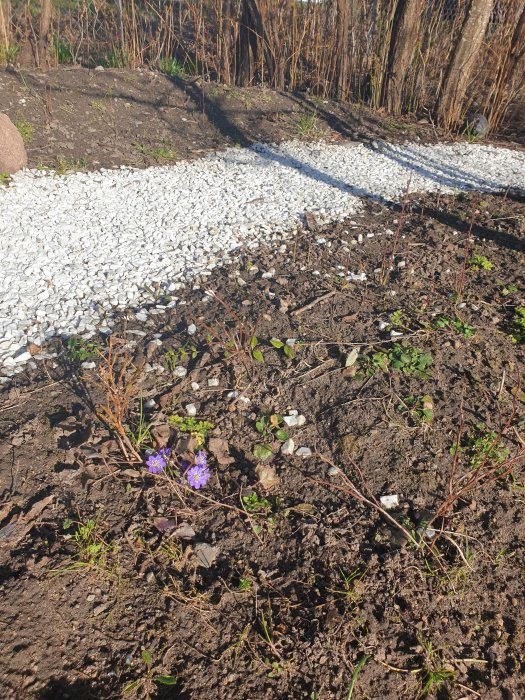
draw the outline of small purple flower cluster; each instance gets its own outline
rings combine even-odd
[[[211,476],[206,453],[200,449],[195,458],[195,464],[186,469],[185,476],[189,486],[197,490],[205,486]],[[169,460],[171,453],[171,448],[164,448],[156,452],[148,452],[148,457],[146,463],[149,472],[153,474],[158,474],[163,472]]]
[[[155,474],[162,473],[167,464],[167,460],[168,460],[171,454],[171,448],[163,448],[157,452],[152,452],[148,453],[148,458],[146,462],[147,467],[149,472]]]
[[[195,457],[195,465],[186,472],[186,479],[191,487],[197,490],[206,485],[211,475],[210,471],[207,464],[207,458],[206,453],[202,450],[200,450]]]

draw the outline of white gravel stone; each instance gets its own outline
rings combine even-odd
[[[449,192],[472,190],[492,192],[525,185],[525,153],[481,144],[460,143],[428,145],[379,143],[376,151],[365,145],[289,142],[277,146],[256,144],[247,149],[231,149],[196,160],[142,170],[127,168],[61,176],[29,170],[17,174],[10,187],[0,189],[2,264],[0,271],[0,316],[11,320],[1,339],[10,341],[1,357],[2,365],[27,343],[27,328],[37,320],[39,338],[78,333],[88,338],[99,327],[110,329],[111,312],[131,307],[140,323],[154,323],[148,316],[165,312],[154,304],[157,298],[228,261],[242,244],[250,248],[263,244],[282,245],[282,232],[295,230],[308,210],[322,223],[341,220],[361,209],[361,195],[399,200],[411,178],[411,190]],[[275,275],[275,270],[267,270],[264,278]]]
[[[196,406],[192,403],[185,405],[185,409],[187,413],[187,415],[191,417],[196,416],[197,411],[196,410]]]
[[[294,452],[295,448],[295,444],[292,438],[289,438],[289,439],[285,441],[281,447],[281,450],[280,450],[283,455],[292,455]]]
[[[296,457],[308,457],[312,455],[312,451],[310,448],[306,447],[299,447],[295,453]]]
[[[380,497],[380,502],[383,507],[388,510],[399,506],[399,498],[398,494],[391,494],[385,495]]]

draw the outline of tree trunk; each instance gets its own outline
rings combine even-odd
[[[10,42],[10,16],[11,12],[10,3],[3,0],[0,0],[0,56],[5,52],[7,60],[7,54]]]
[[[509,77],[512,76],[520,59],[525,55],[525,6],[523,9],[512,38],[510,52],[508,73]]]
[[[349,0],[337,0],[337,50],[338,54],[337,59],[337,95],[339,99],[345,99],[348,95],[349,42],[349,31],[348,8]]]
[[[42,6],[39,25],[39,32],[37,46],[37,53],[38,67],[45,67],[47,63],[46,57],[48,44],[48,39],[51,26],[52,9],[51,0],[42,0]]]
[[[231,0],[222,0],[221,13],[221,38],[220,73],[221,81],[228,86],[231,82],[231,19],[232,13]]]
[[[256,0],[243,0],[241,12],[239,34],[237,49],[237,83],[241,86],[249,86],[253,83],[258,63],[258,40],[257,36],[260,25],[260,15]]]
[[[389,51],[387,73],[383,86],[382,103],[391,114],[398,115],[403,112],[403,88],[417,42],[422,12],[425,6],[426,0],[399,0],[394,16]]]
[[[483,41],[493,8],[494,0],[470,0],[470,5],[458,40],[455,47],[449,64],[440,98],[437,105],[437,115],[440,122],[445,128],[450,128],[459,124],[462,116],[462,108],[468,85]]]

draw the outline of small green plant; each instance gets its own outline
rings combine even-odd
[[[445,316],[439,316],[435,322],[435,328],[440,329],[449,328],[454,330],[465,337],[470,338],[475,334],[475,327],[462,321],[457,317],[451,319]]]
[[[160,545],[158,549],[158,553],[164,555],[168,559],[170,563],[177,564],[183,559],[183,550],[181,545],[171,540],[166,540]]]
[[[417,423],[421,425],[428,425],[432,423],[434,417],[433,408],[433,402],[431,397],[427,395],[423,396],[407,396],[403,398],[397,409],[400,414],[407,414]]]
[[[296,125],[296,129],[299,136],[303,137],[307,136],[315,129],[317,120],[317,115],[316,111],[311,111],[310,113],[303,115],[297,120]]]
[[[253,582],[250,578],[246,577],[241,577],[238,584],[238,590],[241,592],[247,592],[251,590],[253,586]]]
[[[468,261],[469,268],[473,271],[482,271],[480,270],[488,271],[492,270],[495,266],[484,256],[482,255],[472,254]]]
[[[504,445],[500,436],[495,431],[488,429],[483,423],[477,423],[473,433],[464,437],[459,446],[455,442],[450,449],[450,454],[454,456],[458,452],[464,454],[468,462],[471,469],[475,470],[486,464],[496,465],[504,463],[509,455],[509,450]]]
[[[186,66],[175,58],[171,56],[161,58],[159,62],[159,67],[160,71],[171,77],[181,78],[183,76],[188,72]]]
[[[295,356],[295,352],[293,347],[276,338],[273,338],[269,341],[271,346],[279,350],[281,350],[286,359],[289,360],[293,359]]]
[[[345,696],[345,700],[351,700],[353,696],[353,692],[355,688],[359,674],[364,666],[371,657],[368,655],[363,655],[358,661],[352,674],[351,681],[347,695]]]
[[[94,100],[90,103],[90,107],[95,110],[102,113],[106,111],[106,107],[105,107],[104,103],[98,100]]]
[[[413,375],[424,380],[430,376],[428,369],[432,363],[432,356],[418,348],[398,343],[394,343],[392,347],[389,351],[382,351],[375,353],[371,356],[364,356],[359,360],[359,364],[365,375],[370,377],[377,370],[387,372],[390,368],[408,375]]]
[[[262,411],[256,421],[255,427],[258,432],[266,442],[262,444],[256,444],[253,449],[253,453],[256,458],[262,460],[268,459],[272,454],[272,447],[267,443],[276,439],[282,442],[288,441],[288,433],[281,427],[284,422],[283,416],[267,411]]]
[[[259,496],[254,491],[250,494],[241,498],[243,508],[248,514],[252,516],[252,526],[256,534],[261,534],[266,526],[267,531],[271,531],[275,528],[276,522],[275,517],[273,514],[273,507],[271,503],[268,499]]]
[[[134,427],[129,429],[129,435],[131,442],[137,451],[141,451],[146,447],[153,445],[153,439],[151,433],[151,423],[147,422],[144,416],[143,403],[142,398],[139,399],[139,415],[135,424]]]
[[[421,670],[421,689],[418,698],[425,698],[435,690],[438,690],[448,683],[453,681],[455,677],[455,671],[446,665],[442,656],[435,651],[431,642],[423,639],[419,635],[419,641],[423,650],[424,658],[423,668]]]
[[[391,313],[389,318],[390,322],[390,326],[395,329],[395,328],[399,328],[410,331],[409,320],[406,315],[402,310],[397,310]]]
[[[73,62],[73,51],[72,46],[56,33],[54,33],[53,38],[53,45],[56,63],[60,65],[61,64],[69,64]]]
[[[179,363],[185,363],[189,358],[194,359],[198,356],[198,351],[195,345],[188,340],[186,343],[177,349],[171,348],[164,355],[163,360],[163,364],[166,369],[173,372]]]
[[[341,567],[339,570],[339,585],[334,588],[328,588],[327,590],[343,598],[348,603],[355,603],[359,601],[362,591],[362,587],[361,583],[365,573],[357,569],[347,574]]]
[[[100,350],[100,346],[94,342],[86,341],[80,338],[68,338],[65,345],[65,352],[66,360],[71,364],[78,364],[82,362],[90,361],[99,356]]]
[[[475,126],[471,123],[467,122],[466,126],[463,133],[468,143],[471,144],[475,143],[479,140],[479,136],[476,131]]]
[[[11,181],[11,177],[9,173],[5,172],[0,172],[0,185],[7,186],[8,186]]]
[[[258,347],[259,345],[259,339],[254,335],[250,337],[249,345],[253,359],[259,362],[264,362],[264,355]]]
[[[176,158],[176,153],[175,149],[169,146],[161,146],[153,147],[141,143],[135,142],[133,145],[137,153],[157,160],[161,159],[166,160],[172,160]]]
[[[78,522],[72,538],[75,546],[76,552],[73,558],[76,561],[70,566],[66,567],[66,570],[73,570],[83,568],[95,568],[105,570],[107,567],[107,556],[110,550],[110,546],[106,543],[99,533],[98,520],[88,519],[84,522]],[[70,529],[74,524],[71,519],[65,518],[62,529],[66,530]]]
[[[16,119],[12,122],[19,132],[23,140],[26,145],[30,143],[33,139],[34,135],[34,127],[32,123],[25,119]]]
[[[127,67],[129,59],[125,51],[120,48],[114,47],[107,53],[103,62],[107,66],[105,67],[121,69]]]
[[[515,310],[514,315],[511,322],[512,330],[511,339],[512,337],[513,342],[525,342],[525,307],[516,307]]]
[[[0,63],[5,63],[9,65],[14,63],[15,59],[18,54],[20,50],[20,46],[13,44],[6,45],[0,46]]]
[[[130,693],[143,688],[145,693],[146,699],[150,700],[151,694],[154,690],[154,684],[156,683],[167,686],[174,686],[177,682],[177,676],[167,675],[154,675],[152,668],[152,657],[150,652],[146,650],[142,650],[141,657],[145,667],[145,672],[140,678],[127,684],[123,689],[123,693]]]
[[[86,158],[82,158],[77,160],[69,159],[62,155],[58,155],[52,167],[43,166],[42,169],[47,170],[53,170],[58,175],[63,175],[81,170],[85,170],[88,168],[89,164]]]
[[[182,417],[178,415],[173,415],[168,418],[168,422],[177,428],[181,433],[189,433],[195,439],[197,443],[196,447],[202,447],[205,443],[206,438],[214,426],[211,422],[196,419],[195,417]]]
[[[518,287],[517,289],[516,285],[512,284],[507,285],[502,282],[500,282],[500,292],[501,296],[506,297],[515,293],[518,292]]]

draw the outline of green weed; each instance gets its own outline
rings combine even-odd
[[[288,433],[281,427],[284,421],[283,416],[267,411],[262,411],[255,423],[255,427],[258,433],[265,439],[265,443],[261,444],[256,444],[252,450],[254,455],[257,459],[264,460],[269,458],[272,454],[272,449],[268,443],[276,439],[282,442],[288,441]]]
[[[106,67],[113,68],[121,69],[126,67],[129,63],[129,59],[125,51],[120,48],[113,47],[110,51],[106,53],[104,60],[102,62]]]
[[[172,147],[166,146],[161,146],[153,147],[137,142],[133,144],[136,152],[142,155],[153,158],[157,160],[161,159],[166,160],[172,160],[176,158],[176,151]]]
[[[417,698],[424,698],[433,692],[438,690],[448,683],[453,681],[455,677],[455,671],[445,665],[444,659],[434,649],[432,643],[419,637],[419,641],[423,649],[424,657],[424,664],[421,670],[421,689]]]
[[[174,686],[177,682],[177,676],[167,675],[155,675],[152,670],[152,657],[150,651],[144,650],[140,654],[146,670],[140,678],[127,684],[123,689],[122,693],[130,693],[143,688],[147,700],[150,700],[151,694],[154,690],[154,684],[156,683],[167,686]]]
[[[16,119],[12,121],[14,125],[17,129],[22,137],[25,145],[29,144],[33,140],[34,134],[34,127],[32,123],[27,120],[23,119]]]
[[[160,71],[171,77],[181,78],[183,76],[188,73],[188,71],[185,65],[173,57],[169,56],[160,59],[159,63],[159,67]]]
[[[95,110],[102,113],[106,111],[106,107],[105,106],[101,101],[97,100],[93,100],[90,104],[90,107]]]
[[[189,433],[197,442],[197,447],[202,447],[204,444],[207,436],[214,426],[211,422],[198,420],[194,417],[182,417],[178,415],[173,415],[168,418],[168,422],[177,428],[181,433]]]
[[[516,307],[511,323],[512,328],[512,332],[511,337],[514,342],[525,342],[525,307]]]
[[[469,268],[473,271],[482,271],[480,270],[488,271],[492,270],[495,266],[484,256],[475,254],[470,257],[468,261]]]
[[[139,452],[145,448],[145,447],[153,445],[153,439],[151,433],[151,423],[145,421],[142,397],[139,401],[139,416],[134,426],[128,430],[131,442],[137,451]]]
[[[20,50],[20,46],[13,44],[9,44],[6,46],[0,46],[0,63],[5,63],[9,65],[14,63],[15,59],[18,54]]]
[[[100,346],[93,342],[84,340],[80,338],[67,338],[65,345],[65,356],[68,363],[73,364],[77,364],[95,359],[100,354]]]
[[[299,136],[304,137],[309,135],[315,129],[317,121],[317,114],[314,110],[308,114],[303,115],[297,120],[296,125],[296,129]]]
[[[73,59],[73,50],[72,46],[56,33],[54,33],[53,38],[53,45],[56,63],[59,64],[68,64],[72,63]]]
[[[417,423],[421,425],[428,425],[432,423],[434,417],[432,397],[426,395],[424,396],[407,396],[403,398],[401,402],[397,407],[398,412],[402,414],[408,414]]]
[[[486,464],[502,464],[509,457],[509,450],[503,444],[500,436],[494,431],[489,429],[480,422],[475,427],[474,433],[463,438],[459,447],[455,443],[450,449],[450,454],[454,456],[458,452],[463,454],[467,460],[471,469],[476,470]]]
[[[279,350],[281,350],[286,359],[289,360],[293,359],[295,356],[295,352],[293,347],[276,338],[273,338],[269,341],[271,346]]]
[[[259,496],[254,492],[241,498],[243,508],[248,514],[252,516],[252,525],[253,529],[256,534],[261,534],[265,528],[270,532],[275,528],[276,524],[272,503],[267,499]]]
[[[241,592],[247,592],[251,590],[253,586],[253,581],[249,578],[245,577],[241,577],[238,584],[238,590]]]
[[[445,316],[439,316],[435,322],[435,328],[440,329],[446,328],[454,330],[465,337],[470,338],[475,334],[475,327],[462,321],[457,317],[451,319]]]
[[[359,366],[366,376],[371,376],[378,370],[386,372],[392,369],[408,375],[412,375],[422,379],[427,379],[430,375],[428,369],[432,363],[432,356],[418,348],[398,343],[394,343],[392,347],[389,351],[380,351],[370,356],[364,356],[359,359]]]
[[[188,341],[186,343],[177,349],[171,348],[164,354],[163,360],[163,364],[165,368],[172,372],[174,371],[178,364],[186,362],[189,358],[194,359],[198,356],[198,351],[195,345]]]

